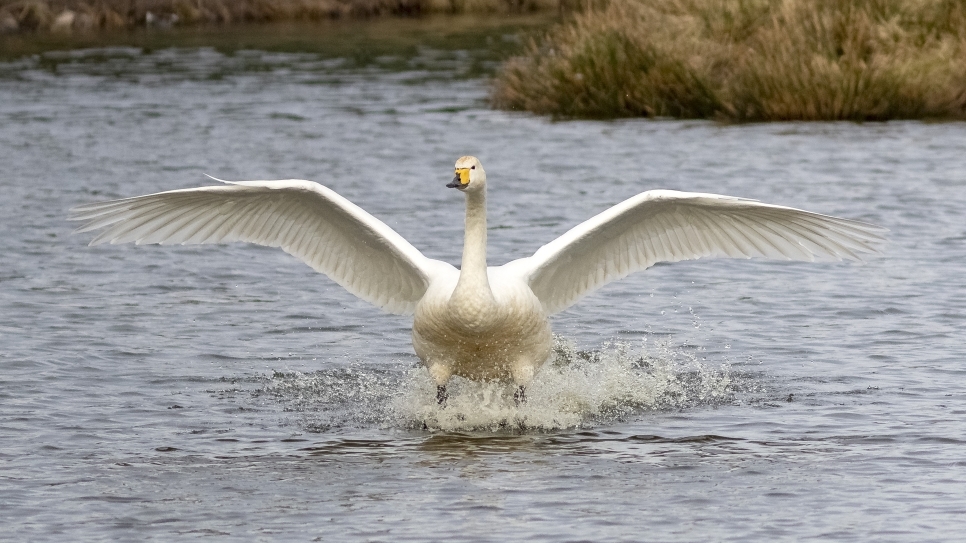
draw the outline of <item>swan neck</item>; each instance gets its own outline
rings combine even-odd
[[[488,282],[486,258],[487,229],[485,194],[485,189],[477,192],[467,193],[464,244],[460,277],[457,287],[457,292],[463,290],[473,292],[477,294],[484,293],[488,296],[492,296]]]

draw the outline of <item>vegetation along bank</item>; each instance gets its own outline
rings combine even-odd
[[[648,116],[719,119],[733,121],[818,120],[959,119],[966,117],[966,0],[614,0],[605,6],[584,11],[529,44],[523,54],[506,62],[495,81],[492,98],[496,107],[551,115],[560,118],[610,118]]]

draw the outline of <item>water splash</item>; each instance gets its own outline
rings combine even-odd
[[[299,413],[299,425],[311,432],[349,426],[378,426],[449,431],[527,432],[593,426],[619,421],[647,411],[687,408],[718,403],[730,399],[732,379],[728,365],[714,367],[696,359],[687,349],[675,348],[666,342],[634,348],[623,342],[606,343],[597,351],[580,351],[572,341],[557,337],[555,343],[555,357],[538,374],[527,390],[528,401],[518,406],[513,399],[514,386],[495,382],[476,382],[454,377],[448,386],[448,400],[445,406],[437,405],[435,385],[423,367],[358,366],[308,374],[275,374],[260,394],[268,394],[282,404],[285,410]]]
[[[410,372],[409,382],[396,402],[396,413],[412,425],[421,424],[428,428],[451,431],[466,430],[510,431],[545,430],[591,426],[617,421],[647,410],[681,408],[720,401],[727,397],[730,378],[727,366],[710,368],[686,352],[675,350],[667,343],[633,352],[628,343],[607,343],[598,351],[580,351],[573,342],[557,337],[554,359],[541,370],[528,388],[528,402],[518,406],[511,398],[515,387],[499,383],[481,383],[454,378],[449,387],[449,399],[442,409],[435,402],[433,392],[435,388],[422,371]]]

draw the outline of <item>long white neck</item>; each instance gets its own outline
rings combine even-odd
[[[458,303],[462,301],[471,301],[486,304],[495,303],[490,288],[487,275],[486,253],[487,235],[485,187],[481,190],[466,193],[466,211],[464,244],[460,276],[451,300]]]

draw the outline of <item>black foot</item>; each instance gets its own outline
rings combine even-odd
[[[446,402],[448,397],[446,391],[445,385],[437,385],[437,401],[438,405],[443,406]]]
[[[522,404],[527,402],[525,391],[525,387],[521,385],[518,389],[514,394],[514,400],[516,405],[518,406]]]

